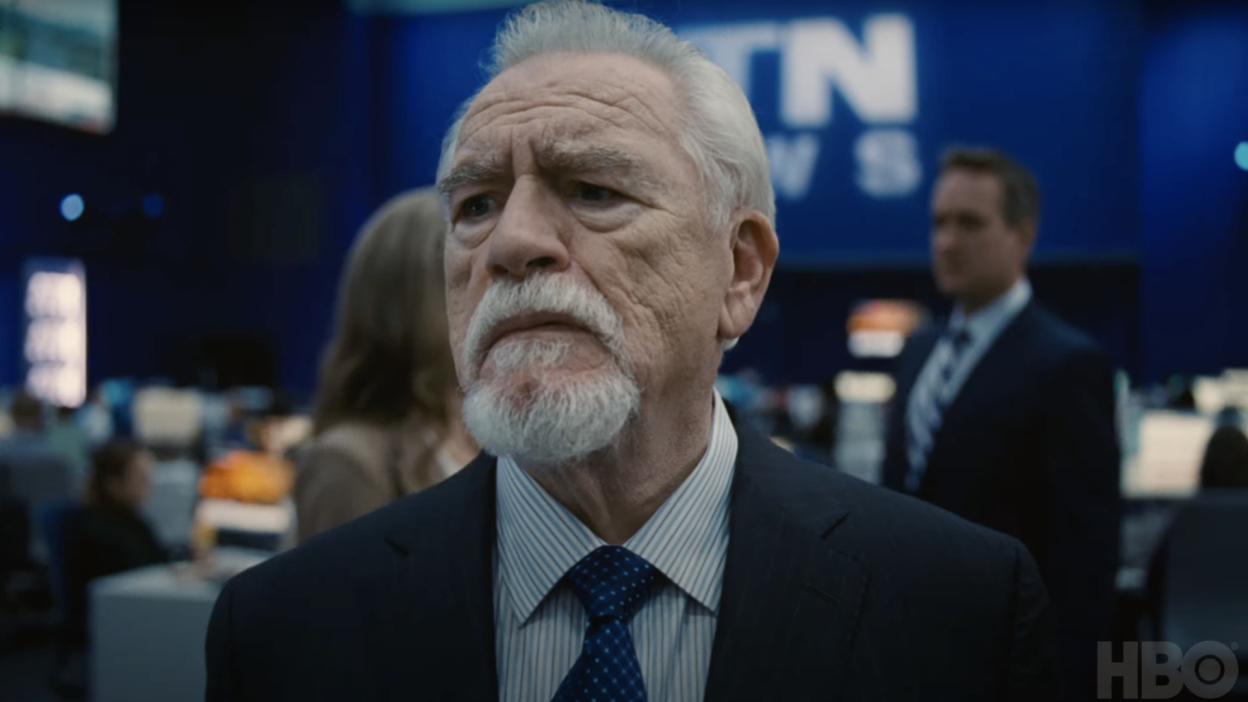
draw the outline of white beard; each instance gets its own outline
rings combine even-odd
[[[641,390],[625,367],[620,350],[622,343],[619,317],[601,294],[553,277],[537,276],[509,288],[491,289],[473,317],[466,345],[465,367],[475,369],[466,391],[463,413],[464,423],[483,449],[494,455],[543,464],[562,464],[579,460],[611,445],[640,407]],[[585,372],[584,376],[549,381],[542,379],[563,362],[572,347],[568,342],[537,339],[502,342],[489,351],[495,381],[478,382],[475,371],[484,360],[479,341],[499,320],[530,312],[557,312],[575,316],[611,350],[614,363],[601,370]],[[515,373],[533,373],[537,382],[508,387],[507,377]]]

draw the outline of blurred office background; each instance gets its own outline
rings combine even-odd
[[[510,3],[493,0],[316,0],[195,4],[129,0],[0,0],[0,409],[23,387],[45,403],[45,432],[82,436],[58,443],[80,483],[88,446],[109,436],[133,437],[156,451],[153,491],[144,512],[165,545],[176,549],[206,538],[222,553],[210,572],[169,567],[101,584],[89,668],[97,699],[193,699],[203,675],[198,658],[204,624],[219,580],[281,548],[292,514],[283,480],[242,479],[255,456],[290,458],[310,431],[309,410],[344,257],[368,214],[396,193],[432,182],[442,136],[459,104],[481,84],[487,47]],[[1037,174],[1045,200],[1031,276],[1037,299],[1095,338],[1118,366],[1126,509],[1120,574],[1122,639],[1152,639],[1142,593],[1149,563],[1178,506],[1194,494],[1205,445],[1219,422],[1242,426],[1248,405],[1248,251],[1248,4],[1210,0],[849,1],[641,0],[625,3],[659,17],[702,46],[746,88],[767,139],[777,191],[781,260],[759,321],[725,360],[720,389],[757,423],[794,451],[876,481],[894,356],[917,325],[948,315],[928,269],[928,199],[942,149],[954,143],[1003,147]],[[0,624],[0,699],[56,699],[46,680],[55,666],[56,560],[32,515],[31,550],[6,564]],[[0,411],[0,436],[14,431]]]

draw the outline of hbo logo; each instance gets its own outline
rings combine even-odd
[[[1111,642],[1098,642],[1097,689],[1098,700],[1111,698],[1114,678],[1122,679],[1123,699],[1168,699],[1176,696],[1186,688],[1191,693],[1203,699],[1219,698],[1232,690],[1238,677],[1238,662],[1232,650],[1220,642],[1206,641],[1195,644],[1185,653],[1173,642],[1123,642],[1122,660],[1114,660]]]

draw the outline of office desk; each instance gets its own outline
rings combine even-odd
[[[238,572],[261,562],[273,554],[237,549],[218,549],[215,569],[220,577],[209,579],[187,576],[185,565],[159,565],[98,579],[91,585],[91,684],[94,702],[197,702],[203,699],[205,676],[203,647],[210,615],[226,573]]]

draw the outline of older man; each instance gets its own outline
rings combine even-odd
[[[712,388],[723,349],[750,328],[778,256],[773,199],[762,138],[745,97],[724,72],[657,22],[575,0],[532,5],[514,16],[497,37],[492,79],[469,103],[448,137],[439,176],[451,224],[446,253],[449,316],[468,427],[487,452],[453,479],[323,536],[232,581],[216,605],[208,641],[208,700],[324,699],[613,700],[1051,699],[1045,596],[1031,559],[1019,543],[917,502],[798,461],[738,421]]]

